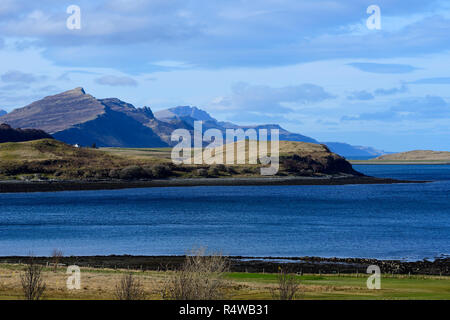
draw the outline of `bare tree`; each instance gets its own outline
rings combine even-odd
[[[63,256],[63,252],[61,250],[57,249],[53,249],[52,254],[53,262],[54,266],[53,271],[56,272],[57,270],[58,265],[60,260]]]
[[[116,286],[115,291],[115,296],[117,300],[143,300],[145,297],[145,292],[142,285],[140,281],[135,278],[131,273],[124,275],[120,281]]]
[[[272,290],[272,295],[273,299],[284,300],[294,300],[300,288],[300,282],[298,276],[295,274],[290,273],[285,269],[281,269],[277,277],[277,288]]]
[[[163,299],[178,300],[216,300],[224,298],[224,291],[227,285],[223,275],[229,270],[229,265],[228,260],[221,255],[217,254],[205,256],[205,250],[201,249],[192,252],[192,254],[187,256],[185,261],[180,269],[175,271],[173,275],[166,282],[161,293]]]
[[[46,285],[43,280],[42,276],[42,272],[43,266],[36,264],[33,257],[30,257],[29,261],[26,266],[25,270],[23,272],[20,277],[23,291],[26,300],[39,300],[42,296],[42,295],[46,288]]]

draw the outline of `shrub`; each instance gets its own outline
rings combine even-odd
[[[111,178],[116,179],[120,178],[119,177],[120,170],[116,169],[111,169],[109,172],[108,176]]]
[[[145,292],[142,285],[140,281],[138,280],[131,274],[124,275],[121,280],[116,286],[115,291],[115,296],[117,300],[143,300],[145,297]]]
[[[108,178],[109,174],[107,170],[97,170],[95,173],[94,178],[97,179],[104,179]]]
[[[253,174],[257,173],[257,168],[247,167],[245,167],[241,169],[241,173],[246,174]]]
[[[214,167],[216,167],[218,171],[225,172],[227,172],[227,167],[223,164],[218,164]]]
[[[139,166],[134,166],[129,166],[122,169],[119,174],[119,178],[125,180],[130,180],[137,179],[145,177],[145,171]]]
[[[224,274],[229,270],[229,262],[222,256],[217,254],[209,256],[204,255],[205,251],[200,249],[187,256],[185,261],[181,268],[175,272],[173,276],[169,278],[165,284],[161,293],[163,299],[170,300],[216,300],[224,298],[227,283],[224,279]]]
[[[53,271],[56,272],[60,259],[63,257],[63,253],[62,250],[57,249],[53,249],[52,254],[53,261],[54,267]]]
[[[153,167],[143,167],[144,173],[145,171],[145,176],[148,178],[154,178],[153,169]]]
[[[152,173],[153,177],[158,178],[164,178],[169,177],[172,173],[172,172],[171,168],[167,165],[155,165],[152,169]]]
[[[215,166],[211,166],[208,170],[208,176],[218,176],[220,173],[219,169]]]
[[[227,173],[232,174],[236,174],[237,172],[234,167],[230,166],[226,166],[226,168],[225,168]]]
[[[199,169],[197,169],[197,175],[203,177],[207,177],[208,175],[208,170],[207,170],[203,168]]]
[[[30,300],[39,300],[42,296],[42,295],[46,288],[45,284],[42,277],[42,271],[43,267],[35,264],[33,257],[31,257],[24,271],[21,275],[21,283],[25,299]]]
[[[277,288],[272,291],[272,298],[280,300],[294,300],[299,290],[299,281],[298,277],[294,274],[289,274],[285,269],[281,269],[277,277]]]

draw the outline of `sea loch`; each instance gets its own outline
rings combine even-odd
[[[375,185],[313,186],[257,186],[160,188],[96,191],[0,194],[0,255],[50,255],[54,248],[61,248],[65,255],[96,255],[119,254],[146,255],[172,255],[185,254],[190,248],[203,246],[231,255],[254,256],[292,256],[361,257],[414,260],[450,255],[450,166],[416,165],[373,165],[354,168],[369,175],[401,179],[436,180],[432,183]]]

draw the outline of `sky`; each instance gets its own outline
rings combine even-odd
[[[310,136],[320,141],[338,141],[396,152],[417,149],[450,150],[450,1],[350,0],[124,0],[77,1],[51,0],[32,1],[18,0],[0,0],[0,109],[10,111],[47,96],[78,87],[98,98],[117,97],[138,107],[149,106],[155,111],[181,105],[196,106],[209,112],[217,119],[242,124],[276,123],[291,131]],[[66,10],[71,4],[80,7],[80,29],[67,27],[73,13]],[[380,29],[369,28],[367,24],[374,12],[366,11],[371,4],[380,8]]]

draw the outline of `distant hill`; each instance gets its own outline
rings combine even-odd
[[[155,112],[155,117],[161,120],[169,121],[180,117],[190,117],[197,120],[208,121],[216,121],[210,114],[196,107],[186,106],[180,106],[172,108]]]
[[[4,110],[0,109],[0,117],[7,114],[8,113]]]
[[[335,142],[322,142],[329,147],[332,152],[342,155],[348,158],[355,157],[375,157],[386,154],[386,151],[376,149],[371,147],[360,146],[356,146],[345,143]]]
[[[416,150],[412,151],[404,152],[379,156],[374,160],[381,160],[400,161],[404,160],[405,161],[450,161],[450,152],[442,151],[420,150]]]
[[[252,126],[243,126],[228,122],[222,122],[215,119],[208,113],[196,107],[181,106],[179,107],[171,108],[155,112],[155,117],[162,121],[172,121],[177,120],[182,121],[192,126],[194,125],[194,121],[199,120],[203,121],[203,126],[204,130],[211,128],[217,128],[225,132],[226,129],[230,128],[235,129],[240,128],[244,129],[253,128],[257,130],[262,129],[280,129],[280,140],[285,141],[295,141],[321,144],[316,139],[297,133],[292,133],[276,124],[267,124]],[[354,146],[349,144],[336,142],[321,142],[328,146],[332,152],[339,154],[345,157],[375,157],[386,153],[384,151],[375,149],[370,147],[358,146]]]
[[[52,134],[54,138],[70,144],[90,145],[94,143],[98,146],[121,147],[162,147],[169,146],[146,124],[155,121],[152,111],[147,109],[137,109],[133,106],[117,99],[97,99],[85,92],[83,88],[76,88],[71,90],[39,100],[25,107],[17,109],[0,118],[0,122],[6,122],[16,127],[27,128],[39,128]]]
[[[184,106],[172,108],[155,112],[155,117],[162,121],[172,121],[177,120],[182,121],[191,126],[193,126],[195,121],[203,121],[203,129],[206,130],[210,128],[215,128],[220,130],[225,133],[225,129],[244,129],[244,130],[252,128],[258,131],[260,129],[268,129],[270,135],[270,129],[279,129],[280,136],[280,140],[287,141],[295,141],[315,143],[319,143],[317,140],[300,134],[292,133],[288,131],[276,124],[266,124],[251,126],[243,126],[234,124],[230,122],[221,122],[214,118],[208,113],[196,107]]]
[[[53,139],[50,135],[45,132],[41,130],[31,129],[15,129],[7,124],[0,124],[0,143],[11,142],[18,142],[35,140],[48,138],[49,139]]]

